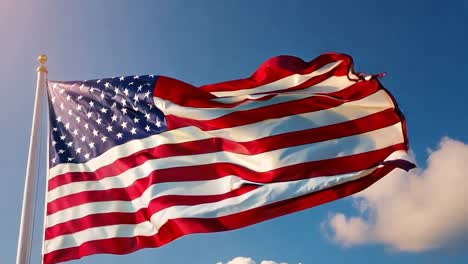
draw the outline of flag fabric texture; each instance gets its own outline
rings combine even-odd
[[[414,166],[407,158],[408,144],[404,119],[394,99],[382,86],[376,77],[353,73],[351,56],[328,52],[307,63],[293,56],[279,56],[268,60],[249,78],[196,87],[170,77],[147,75],[72,82],[48,81],[50,132],[49,163],[43,255],[45,264],[61,262],[99,253],[124,254],[144,248],[161,246],[187,234],[232,230],[341,198],[362,190],[396,168],[409,169]]]

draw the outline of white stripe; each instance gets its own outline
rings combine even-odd
[[[381,90],[363,99],[346,103],[334,108],[275,119],[271,119],[256,123],[247,125],[205,132],[193,127],[186,127],[179,129],[169,131],[143,139],[134,140],[113,148],[93,159],[83,164],[75,164],[71,163],[58,165],[51,169],[50,176],[52,178],[58,175],[69,172],[92,172],[103,166],[110,164],[119,158],[127,156],[144,149],[151,148],[164,144],[172,144],[217,137],[224,138],[238,142],[243,142],[250,141],[265,137],[267,135],[271,136],[289,132],[297,131],[335,124],[363,117],[390,108],[394,107],[392,100],[385,91]]]
[[[271,105],[295,101],[317,96],[317,94],[322,92],[314,90],[309,92],[303,91],[296,91],[285,93],[276,94],[274,97],[267,100],[257,101],[249,101],[230,108],[209,108],[191,107],[181,106],[172,102],[172,101],[162,99],[158,97],[153,97],[155,106],[165,113],[167,115],[173,115],[186,118],[202,120],[208,120],[221,117],[234,112],[241,111],[250,110]],[[245,96],[241,96],[237,97],[228,97],[229,99],[233,99],[237,101],[241,101],[245,99]],[[272,94],[266,94],[259,96],[247,95],[251,99],[255,98],[258,99]],[[323,88],[334,87],[332,86],[323,86]],[[337,90],[341,90],[341,88],[337,88]],[[347,79],[347,77],[341,77]],[[349,87],[347,86],[342,88]]]
[[[319,83],[308,88],[302,89],[297,91],[293,91],[285,92],[285,94],[300,93],[308,94],[325,93],[332,93],[346,88],[356,83],[358,81],[354,80],[350,80],[348,76],[333,76]]]
[[[356,80],[351,80],[346,76],[333,76],[321,82],[309,87],[294,91],[272,91],[271,93],[261,94],[250,94],[228,97],[223,97],[212,99],[212,101],[228,104],[242,101],[246,99],[256,99],[261,98],[268,95],[272,93],[289,94],[308,94],[327,93],[331,93],[339,91],[348,87],[356,83]]]
[[[285,95],[278,94],[274,96],[274,97],[264,101],[249,101],[231,108],[207,108],[189,107],[181,106],[170,101],[162,99],[158,97],[153,97],[155,105],[167,115],[172,115],[187,118],[201,120],[209,120],[223,116],[234,112],[241,111],[249,110],[272,105],[282,103],[294,101],[311,97],[314,95],[301,95],[303,94]]]
[[[160,211],[151,216],[151,222],[146,222],[134,225],[115,225],[91,228],[71,234],[59,236],[45,241],[46,254],[56,250],[78,246],[88,241],[110,238],[142,236],[151,236],[157,234],[159,228],[169,220],[189,217],[192,218],[213,218],[225,216],[256,208],[276,202],[301,196],[341,184],[364,177],[375,171],[376,167],[374,168],[357,172],[339,175],[332,177],[320,177],[295,181],[272,183],[266,184],[252,191],[236,197],[228,198],[218,202],[188,206],[173,206]],[[392,158],[397,158],[393,153]]]
[[[339,65],[342,61],[342,60],[327,64],[320,68],[308,74],[300,75],[302,74],[294,74],[264,85],[253,88],[231,91],[224,91],[212,92],[212,94],[218,97],[223,97],[238,96],[250,94],[261,93],[275,91],[292,87],[303,83],[312,78],[326,73],[330,71]]]
[[[115,177],[106,178],[99,181],[83,182],[71,183],[57,188],[49,192],[48,196],[50,200],[57,198],[61,195],[80,192],[85,190],[96,189],[105,189],[118,188],[129,178],[129,182],[135,181],[137,177],[145,177],[148,173],[148,167],[152,170],[165,168],[188,166],[218,162],[220,163],[224,162],[238,164],[250,170],[258,172],[264,172],[283,167],[311,161],[323,160],[376,150],[404,142],[401,127],[401,122],[397,124],[381,129],[358,135],[311,144],[303,145],[272,151],[250,156],[246,155],[225,152],[221,152],[154,160],[150,160],[143,165],[135,168]],[[132,203],[141,203],[141,199],[136,199],[131,202],[124,202],[118,203],[114,202],[94,203],[81,206],[79,210],[67,209],[52,214],[47,217],[47,222],[48,226],[52,226],[64,222],[91,214],[121,211],[126,209],[118,207],[125,204],[127,209],[135,210],[135,205]]]

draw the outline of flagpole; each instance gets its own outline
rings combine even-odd
[[[41,55],[37,57],[40,65],[37,69],[37,82],[34,106],[33,112],[32,127],[30,139],[29,151],[27,165],[21,217],[16,264],[26,264],[29,260],[32,236],[32,224],[34,216],[32,212],[35,200],[34,191],[36,180],[36,162],[39,156],[37,150],[39,143],[39,133],[42,109],[42,98],[46,84],[47,74],[47,69],[45,65],[47,61],[47,55]]]

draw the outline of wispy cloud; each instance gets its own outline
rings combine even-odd
[[[416,170],[410,173],[394,172],[364,191],[354,195],[355,206],[358,212],[358,216],[347,216],[342,213],[333,213],[323,224],[326,235],[339,244],[346,247],[366,243],[382,243],[396,250],[405,251],[420,251],[438,248],[452,248],[457,247],[466,248],[468,240],[468,144],[448,138],[441,139],[438,150],[430,151],[426,170]]]

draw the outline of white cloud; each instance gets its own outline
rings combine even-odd
[[[284,262],[279,263],[279,262],[268,260],[264,260],[259,264],[288,264]]]
[[[226,264],[256,264],[258,263],[251,258],[247,257],[237,257],[227,262]],[[288,263],[282,262],[278,262],[270,260],[264,260],[259,263],[261,264],[286,264]],[[217,264],[224,264],[221,262],[217,262]]]
[[[350,246],[367,243],[382,243],[396,250],[405,251],[420,251],[439,248],[467,247],[468,237],[468,144],[448,138],[441,139],[438,150],[430,151],[426,170],[414,170],[410,173],[394,172],[384,178],[372,186],[354,196],[355,205],[359,213],[357,217],[348,217],[341,213],[334,213],[323,225],[326,235],[342,246]]]
[[[232,260],[227,262],[226,264],[256,264],[256,263],[253,259],[245,257],[237,257],[233,259]]]

